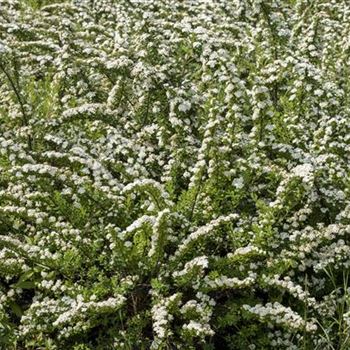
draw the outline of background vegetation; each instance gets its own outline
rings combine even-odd
[[[350,181],[349,64],[350,5],[349,1],[299,0],[184,0],[77,0],[57,2],[45,0],[0,0],[0,349],[13,350],[205,349],[263,349],[350,350],[349,268],[350,264]]]

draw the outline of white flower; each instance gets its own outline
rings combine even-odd
[[[242,189],[244,186],[244,181],[243,177],[238,178],[234,179],[232,184],[238,189]]]
[[[303,163],[305,164],[298,165],[292,169],[292,173],[296,176],[303,178],[305,180],[309,180],[313,174],[314,168],[311,164],[307,163]]]
[[[186,112],[190,110],[191,108],[191,103],[189,101],[185,101],[181,103],[178,107],[179,111],[182,112]]]

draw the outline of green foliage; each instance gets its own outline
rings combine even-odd
[[[350,342],[349,256],[350,251],[349,74],[349,5],[347,1],[302,0],[290,1],[192,1],[78,0],[0,0],[0,350],[175,350],[243,350],[299,349],[349,350]]]

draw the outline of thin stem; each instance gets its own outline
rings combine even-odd
[[[0,70],[4,73],[8,80],[12,89],[14,92],[20,106],[21,111],[23,119],[22,120],[23,126],[28,126],[29,124],[29,119],[26,113],[23,101],[20,92],[11,76],[7,71],[2,63],[0,61]],[[31,136],[28,135],[28,146],[31,151],[32,149],[32,140]]]
[[[196,193],[192,206],[189,218],[189,221],[191,221],[194,213],[194,211],[197,201],[201,188],[202,182],[202,173],[201,175],[200,182],[199,182]]]
[[[28,119],[20,93],[16,86],[16,85],[12,78],[5,68],[1,62],[0,64],[0,68],[6,76],[13,90],[20,105],[21,110],[23,117],[24,125],[27,126],[28,126]]]

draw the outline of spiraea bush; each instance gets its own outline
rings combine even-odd
[[[263,349],[350,350],[350,94],[350,2],[345,0],[81,0],[61,1],[39,0],[0,0],[0,348],[7,350],[78,350]]]

